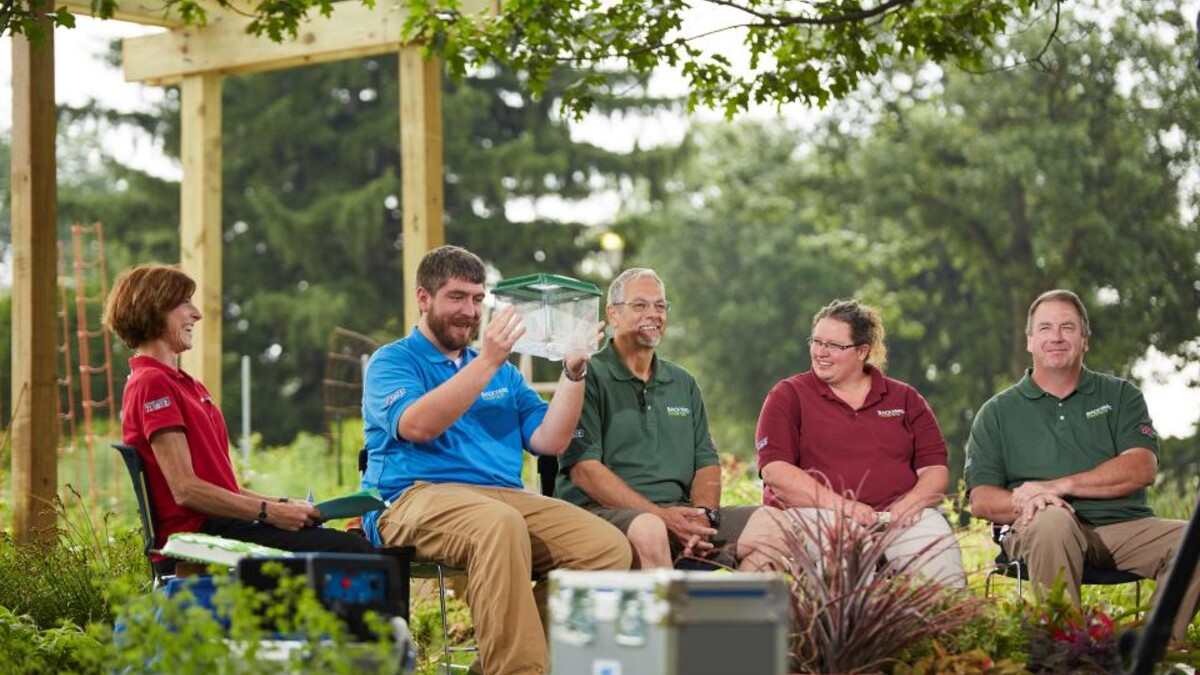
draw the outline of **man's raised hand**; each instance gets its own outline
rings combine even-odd
[[[492,315],[483,336],[482,346],[480,356],[497,366],[504,362],[512,352],[514,345],[525,333],[525,328],[521,317],[513,306],[506,306],[498,312]]]

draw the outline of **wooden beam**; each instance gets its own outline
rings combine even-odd
[[[57,448],[59,433],[56,399],[57,377],[56,280],[56,201],[54,31],[47,17],[41,20],[45,39],[34,45],[22,35],[12,36],[12,78],[13,98],[11,164],[12,228],[12,415],[11,419],[14,535],[21,542],[53,540],[55,519],[54,500],[57,489]]]
[[[185,26],[184,22],[174,13],[168,15],[168,5],[161,0],[121,0],[109,19],[139,24],[174,28]],[[91,3],[76,0],[66,0],[60,3],[76,16],[98,18],[93,12]]]
[[[402,183],[402,221],[405,330],[417,324],[419,316],[415,295],[417,266],[426,252],[445,243],[444,220],[443,146],[440,61],[423,58],[420,45],[406,45],[399,50],[399,70],[400,140]]]
[[[335,3],[331,17],[314,16],[300,26],[296,39],[277,43],[245,33],[252,18],[227,12],[211,17],[207,26],[181,28],[158,34],[128,38],[123,41],[123,58],[126,80],[156,85],[175,85],[184,76],[201,73],[236,74],[266,71],[394,52],[400,47],[403,24],[407,17],[407,7],[397,3],[372,9],[351,0]],[[498,11],[498,0],[463,0],[463,12],[475,14]]]
[[[204,317],[195,327],[193,350],[183,353],[182,366],[207,387],[216,405],[220,404],[222,393],[222,214],[222,78],[214,73],[185,77],[181,89],[181,160],[182,164],[180,242],[181,268],[198,283],[196,303]]]

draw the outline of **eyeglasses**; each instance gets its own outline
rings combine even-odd
[[[651,307],[661,313],[665,314],[669,312],[672,304],[668,301],[664,301],[651,303],[639,300],[636,301],[611,303],[614,307],[623,305],[627,306],[636,313],[644,313]]]
[[[813,337],[807,338],[807,343],[811,346],[816,346],[821,348],[834,349],[840,351],[844,351],[859,346],[855,344],[842,344],[824,341]]]

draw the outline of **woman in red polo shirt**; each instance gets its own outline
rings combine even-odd
[[[177,532],[202,532],[294,551],[373,552],[373,547],[361,537],[338,531],[317,528],[322,514],[310,503],[260,495],[239,487],[231,464],[227,428],[221,412],[203,385],[179,367],[179,354],[193,347],[193,329],[203,316],[191,300],[197,284],[177,268],[154,264],[127,269],[117,280],[107,300],[103,323],[135,352],[123,396],[122,421],[124,442],[137,448],[144,463],[157,526],[156,546],[161,548],[170,534]],[[173,571],[174,561],[160,558],[155,563],[157,573]]]
[[[920,555],[915,564],[925,576],[950,586],[966,586],[959,548],[947,521],[933,508],[942,500],[949,481],[946,446],[936,419],[923,397],[911,386],[882,374],[886,364],[885,332],[877,311],[858,302],[837,300],[820,310],[814,317],[810,346],[811,370],[779,382],[766,397],[758,422],[756,436],[758,469],[765,483],[763,503],[781,508],[821,509],[847,517],[865,527],[894,520],[902,529],[886,552],[889,560]]]

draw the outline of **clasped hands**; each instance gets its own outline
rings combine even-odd
[[[1063,498],[1065,494],[1056,481],[1027,481],[1013,490],[1011,496],[1014,519],[1019,522],[1026,522],[1038,512],[1048,507],[1053,506],[1061,507],[1073,513],[1075,509]]]
[[[920,518],[924,507],[920,502],[904,498],[897,500],[885,511],[878,511],[866,504],[846,497],[843,513],[844,517],[863,527],[871,527],[895,523],[901,527],[908,527],[914,525]]]
[[[703,509],[698,507],[682,506],[669,506],[661,508],[657,514],[663,521],[670,535],[682,544],[681,557],[704,557],[715,549],[710,537],[717,535],[717,530],[711,527]]]
[[[267,509],[268,517],[266,522],[280,529],[288,531],[296,531],[308,527],[314,527],[320,525],[323,519],[319,510],[311,503],[304,501],[288,501],[286,502],[267,502]]]

